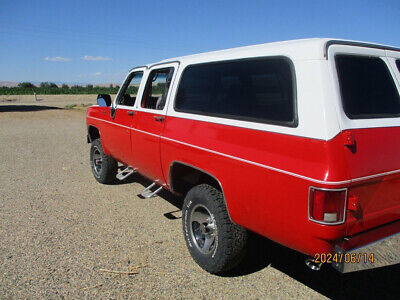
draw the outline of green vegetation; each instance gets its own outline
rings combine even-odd
[[[78,105],[74,104],[68,104],[70,105],[66,105],[65,108],[68,109],[72,109],[76,107]]]
[[[60,87],[53,83],[49,82],[42,82],[39,87],[32,84],[28,82],[19,83],[17,87],[0,87],[0,95],[33,95],[34,93],[43,95],[50,94],[112,94],[116,94],[119,89],[118,85],[115,86],[111,85],[108,87],[103,87],[90,85],[82,86],[77,85],[70,87],[68,85],[64,84]],[[133,94],[137,92],[137,88],[130,85],[129,90]]]
[[[117,85],[115,86],[111,84],[108,87],[94,86],[90,84],[83,86],[75,85],[71,87],[65,84],[60,87],[54,83],[48,82],[42,82],[38,87],[29,82],[23,82],[19,83],[17,87],[0,87],[0,95],[32,95],[35,93],[39,95],[69,94],[117,94],[120,87]],[[160,95],[164,92],[165,85],[164,83],[159,83],[152,86],[152,95]],[[132,95],[136,95],[138,90],[138,86],[130,85],[125,93]]]

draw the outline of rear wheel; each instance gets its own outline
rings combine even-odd
[[[185,198],[183,209],[183,215],[182,219],[184,235],[189,252],[198,265],[210,273],[222,273],[232,269],[239,264],[244,255],[245,248],[247,240],[247,231],[242,227],[235,224],[230,220],[222,193],[215,188],[207,184],[202,184],[192,188],[188,193]]]
[[[100,139],[96,139],[91,143],[90,156],[90,161],[92,172],[94,176],[97,181],[104,184],[108,184],[114,182],[117,171],[118,165],[117,161],[104,153]]]

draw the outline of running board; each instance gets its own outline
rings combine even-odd
[[[154,196],[163,189],[160,187],[154,191],[149,190],[154,187],[156,184],[154,181],[152,184],[147,187],[141,192],[140,196],[146,199],[150,198]]]
[[[119,172],[116,176],[117,179],[121,181],[125,179],[129,176],[136,172],[137,169],[136,168],[134,169],[130,167],[126,167],[126,168]]]

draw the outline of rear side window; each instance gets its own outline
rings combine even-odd
[[[141,105],[144,108],[159,110],[163,109],[165,105],[167,96],[173,73],[174,68],[165,68],[163,69],[158,69],[151,71],[151,72],[148,78]]]
[[[350,119],[395,117],[400,115],[400,98],[393,79],[387,66],[382,59],[375,57],[371,57],[348,55],[337,55],[335,58],[341,92],[343,107],[346,114]]]
[[[283,125],[293,127],[297,125],[295,102],[295,92],[292,68],[288,59],[282,58],[257,59],[201,64],[188,66],[182,75],[175,101],[175,110],[183,112],[250,121]]]

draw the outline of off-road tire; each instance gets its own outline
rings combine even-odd
[[[229,216],[222,192],[207,184],[202,184],[194,187],[188,192],[185,198],[182,211],[182,221],[184,236],[188,250],[193,258],[199,266],[208,272],[214,274],[224,273],[236,267],[241,261],[244,256],[247,239],[247,230],[233,223]],[[200,223],[193,223],[193,213],[201,209],[205,212],[204,208],[209,211],[211,218],[207,218],[212,221],[212,227],[217,229],[210,235],[214,236],[214,249],[209,253],[204,253],[205,249],[200,249],[199,244],[195,236],[193,228]]]
[[[93,175],[97,181],[103,184],[110,184],[116,181],[116,177],[118,165],[117,161],[113,157],[108,156],[104,153],[100,139],[96,139],[91,143],[90,154],[90,163]],[[100,170],[99,168],[96,169],[94,158],[95,156],[100,157],[102,161]]]

